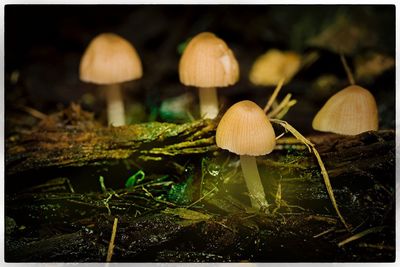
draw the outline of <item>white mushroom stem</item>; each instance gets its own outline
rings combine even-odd
[[[212,88],[199,88],[200,113],[201,117],[207,119],[212,119],[216,118],[219,112],[218,100],[216,88],[214,87],[210,87]]]
[[[117,126],[121,126],[125,125],[125,119],[124,106],[121,91],[120,85],[118,84],[112,84],[114,85],[109,85],[105,88],[106,94],[107,106],[108,124],[110,125]]]
[[[264,206],[268,206],[268,203],[265,197],[264,189],[261,180],[258,170],[256,162],[256,156],[240,155],[240,161],[243,174],[249,193],[251,201],[252,207],[258,210]]]

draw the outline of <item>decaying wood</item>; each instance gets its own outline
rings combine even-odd
[[[81,110],[78,105],[71,105],[71,107],[61,112],[48,117],[30,131],[21,132],[8,137],[6,141],[6,173],[11,174],[31,170],[55,167],[85,166],[107,164],[117,160],[132,158],[143,160],[159,160],[173,156],[200,154],[216,150],[214,139],[216,123],[210,120],[201,120],[190,123],[177,125],[177,124],[153,122],[119,127],[104,127],[95,122],[91,114]],[[371,167],[381,165],[394,160],[394,131],[369,132],[354,136],[323,135],[310,137],[311,141],[315,143],[318,150],[323,158],[330,158],[325,162],[332,175],[336,172],[345,172],[357,169],[366,170]],[[278,148],[284,146],[301,146],[298,141],[282,138],[278,143]]]
[[[8,174],[24,171],[49,167],[85,166],[106,164],[116,160],[126,159],[133,156],[146,159],[159,160],[163,156],[171,156],[178,155],[204,153],[215,149],[214,140],[212,133],[215,127],[214,122],[207,120],[202,120],[191,123],[178,125],[169,123],[152,122],[121,127],[103,127],[94,121],[91,114],[81,110],[78,105],[72,105],[69,109],[48,117],[32,130],[11,136],[6,141],[6,168]]]

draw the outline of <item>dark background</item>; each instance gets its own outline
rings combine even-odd
[[[293,5],[289,6],[269,5],[211,5],[31,5],[6,5],[5,10],[5,37],[6,111],[8,119],[18,112],[20,106],[29,106],[47,114],[65,107],[72,101],[80,103],[84,108],[94,112],[101,121],[104,117],[104,104],[94,86],[79,81],[78,70],[80,58],[91,39],[101,32],[115,32],[134,44],[143,62],[144,74],[142,79],[125,85],[125,102],[139,101],[149,114],[154,107],[158,107],[165,98],[177,96],[185,92],[190,92],[197,95],[193,88],[186,88],[180,83],[177,71],[180,55],[176,48],[184,41],[202,31],[210,31],[225,40],[234,52],[240,65],[240,82],[230,88],[219,90],[220,97],[225,99],[226,106],[243,99],[250,99],[263,106],[272,92],[272,88],[254,87],[248,80],[249,69],[255,58],[271,48],[295,51],[302,54],[316,48],[321,57],[312,66],[299,72],[291,82],[281,92],[281,98],[290,91],[299,102],[287,115],[286,119],[305,134],[313,132],[310,125],[315,113],[332,94],[348,85],[347,78],[337,53],[324,47],[314,48],[308,41],[328,28],[341,14],[351,22],[368,29],[369,33],[360,39],[356,50],[346,56],[352,68],[352,58],[367,51],[376,51],[394,57],[395,51],[395,6],[363,6],[359,5],[347,6],[327,5],[311,6]],[[393,68],[368,83],[360,83],[376,96],[381,115],[380,128],[394,128],[394,72]],[[316,78],[327,73],[335,75],[339,82],[333,90],[320,95],[312,91],[312,85]],[[18,83],[10,82],[11,74],[17,70],[19,74]],[[95,101],[85,101],[87,94],[94,95]]]

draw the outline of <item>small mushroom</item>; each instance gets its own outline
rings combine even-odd
[[[326,132],[331,132],[346,135],[355,135],[367,131],[374,130],[374,131],[378,130],[378,111],[375,99],[369,91],[357,85],[351,85],[340,91],[330,98],[316,115],[312,123],[312,127],[316,130]]]
[[[226,87],[235,84],[239,78],[239,68],[238,63],[233,53],[224,41],[213,34],[208,32],[204,32],[195,36],[189,43],[185,49],[179,63],[180,82],[187,86],[194,86],[199,88],[200,110],[201,117],[213,119],[218,115],[219,111],[218,101],[216,87]]]
[[[125,124],[124,106],[121,93],[121,83],[137,79],[142,77],[142,66],[141,61],[134,47],[125,39],[113,33],[103,33],[94,38],[87,47],[80,63],[80,79],[85,82],[89,82],[105,86],[107,104],[108,124],[115,126],[120,126]]]
[[[240,161],[243,174],[246,184],[250,194],[251,203],[253,208],[259,209],[263,206],[268,206],[263,187],[257,167],[256,160],[256,156],[268,154],[272,152],[275,146],[275,133],[271,124],[268,118],[260,107],[252,101],[245,100],[235,104],[228,109],[222,118],[216,130],[216,143],[218,147],[229,150],[231,152],[240,155]]]
[[[253,84],[261,86],[275,86],[281,79],[285,79],[285,85],[293,78],[293,76],[297,73],[301,66],[301,56],[294,52],[290,51],[285,51],[285,52],[275,49],[270,49],[264,54],[258,57],[255,61],[250,71],[249,79]]]

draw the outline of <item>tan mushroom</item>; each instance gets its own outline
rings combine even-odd
[[[231,152],[240,155],[240,161],[243,174],[250,196],[252,207],[259,209],[263,206],[268,206],[263,187],[257,167],[256,160],[256,156],[268,154],[272,152],[275,146],[275,133],[271,124],[268,118],[260,107],[252,101],[245,100],[237,103],[230,107],[221,119],[216,132],[216,143],[218,147],[229,150]]]
[[[208,32],[204,32],[195,36],[189,43],[184,51],[179,64],[179,71],[180,81],[187,86],[194,86],[199,88],[200,110],[201,117],[213,119],[218,115],[219,109],[216,87],[226,87],[235,84],[239,78],[239,68],[238,63],[232,51],[223,40]]]
[[[378,111],[375,99],[369,91],[357,85],[351,85],[340,91],[330,98],[316,115],[312,123],[312,127],[316,130],[326,132],[331,132],[346,135],[355,135],[367,131],[378,130]]]
[[[285,79],[285,84],[287,84],[299,70],[301,65],[301,57],[297,53],[290,51],[282,51],[275,49],[270,49],[264,54],[258,57],[255,61],[250,71],[249,79],[253,84],[263,86],[276,86],[281,79]]]
[[[125,125],[125,120],[124,107],[121,92],[120,83],[142,78],[142,66],[141,61],[134,47],[125,39],[113,33],[103,33],[93,39],[88,46],[81,60],[80,67],[80,79],[85,82],[89,82],[105,86],[107,104],[108,124],[115,126]]]

